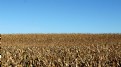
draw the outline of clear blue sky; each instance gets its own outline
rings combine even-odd
[[[0,0],[0,33],[121,33],[121,0]]]

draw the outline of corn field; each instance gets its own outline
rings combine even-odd
[[[2,67],[121,67],[121,34],[2,34],[1,37],[1,59],[1,63],[0,63]]]

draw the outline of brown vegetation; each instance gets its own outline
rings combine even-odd
[[[1,43],[2,41],[1,49],[2,47],[1,55],[2,53],[2,67],[9,67],[7,66],[16,67],[121,67],[121,34],[4,34],[3,33]]]

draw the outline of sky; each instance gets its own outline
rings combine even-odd
[[[0,33],[6,34],[11,33],[121,33],[121,0],[0,0]]]

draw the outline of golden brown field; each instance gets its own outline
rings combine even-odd
[[[2,54],[1,62],[2,60],[1,66],[4,67],[121,67],[121,34],[2,34],[1,38],[2,36],[1,43],[2,41],[1,48],[1,56]]]

